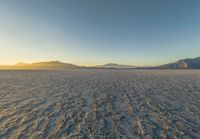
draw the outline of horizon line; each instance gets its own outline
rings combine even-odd
[[[59,62],[68,64],[72,64],[78,66],[86,67],[99,66],[108,64],[112,64],[125,65],[129,66],[142,67],[150,67],[163,65],[167,63],[165,63],[158,64],[152,65],[144,64],[146,65],[141,64],[143,65],[134,64],[136,65],[132,64],[121,63],[115,62],[109,62],[102,64],[91,64],[93,65],[87,64],[78,64],[70,62],[68,62],[61,60],[45,60],[37,61],[38,60],[31,62],[23,62],[19,61],[21,62],[16,62],[13,64],[0,64],[0,66],[16,66],[18,64],[31,64],[29,65],[37,63],[50,62]],[[166,64],[171,63],[176,62],[180,60],[189,59],[199,58],[199,56],[195,57],[186,58],[176,59],[177,60],[166,62],[168,63]]]

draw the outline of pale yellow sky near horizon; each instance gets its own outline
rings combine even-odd
[[[140,66],[156,66],[168,63],[174,62],[181,59],[187,58],[189,57],[183,57],[177,58],[175,59],[174,57],[170,58],[165,58],[161,59],[151,60],[139,58],[128,59],[126,58],[118,60],[112,57],[107,56],[102,58],[98,53],[96,57],[97,58],[91,59],[92,58],[86,56],[82,56],[77,58],[76,57],[75,55],[68,55],[71,53],[69,51],[63,50],[62,47],[56,47],[48,45],[48,46],[52,49],[47,49],[49,48],[45,47],[41,49],[32,47],[36,44],[26,41],[15,40],[4,37],[1,36],[0,45],[0,65],[13,65],[17,63],[31,63],[49,61],[59,61],[67,63],[70,63],[82,66],[90,66],[101,65],[109,63],[114,63],[127,65]],[[33,46],[31,47],[26,47],[28,46]],[[45,42],[44,45],[47,45]],[[192,58],[194,57],[190,57],[188,58]],[[60,44],[55,44],[58,45]]]
[[[58,44],[53,44],[46,42],[40,43],[40,47],[35,47],[33,47],[37,44],[34,42],[29,41],[25,40],[21,41],[20,39],[15,39],[3,36],[0,35],[1,39],[0,40],[0,65],[12,65],[18,63],[31,63],[49,61],[59,61],[67,63],[70,63],[82,66],[90,66],[101,65],[109,63],[114,63],[127,65],[140,66],[156,66],[168,63],[174,62],[181,59],[188,58],[195,58],[193,57],[179,57],[175,58],[173,57],[169,58],[163,57],[162,59],[160,58],[149,59],[145,58],[139,58],[135,57],[135,58],[120,57],[120,59],[116,59],[113,57],[108,55],[106,56],[101,57],[101,51],[100,53],[96,53],[96,57],[92,59],[90,56],[84,55],[83,54],[87,52],[83,52],[82,55],[80,53],[76,55],[70,53],[70,47],[69,47],[68,51],[67,51],[61,47],[55,47],[60,45]],[[41,47],[43,45],[49,47]],[[29,47],[26,46],[31,46]]]

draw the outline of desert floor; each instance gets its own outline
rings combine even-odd
[[[115,138],[127,138],[134,139],[145,138],[150,139],[165,138],[200,139],[200,70],[127,70],[105,69],[91,69],[83,70],[43,71],[0,71],[0,138],[33,138],[37,139],[42,138],[92,138],[106,138],[110,139]]]

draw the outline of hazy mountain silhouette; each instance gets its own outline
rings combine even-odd
[[[83,67],[72,64],[67,63],[63,63],[59,61],[51,61],[49,62],[39,62],[30,64],[26,63],[19,63],[15,65],[11,66],[0,66],[1,69],[78,69]]]
[[[136,66],[127,65],[123,65],[114,63],[108,63],[108,64],[96,66],[96,67],[103,68],[136,68]]]
[[[157,68],[161,68],[162,70],[162,68],[167,69],[200,69],[200,57],[196,58],[189,58],[180,60],[176,62],[163,65],[157,67]]]

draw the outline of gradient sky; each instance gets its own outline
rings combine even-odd
[[[13,64],[19,62],[31,62],[55,60],[72,63],[80,65],[96,65],[108,63],[115,63],[137,65],[157,65],[178,60],[184,58],[200,57],[200,0],[98,0],[10,0],[0,0],[0,64]]]

